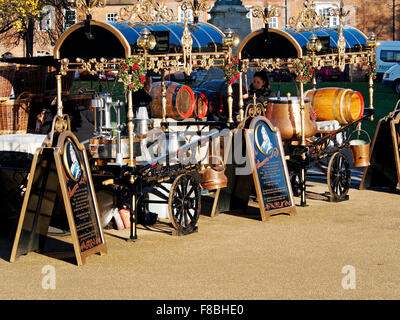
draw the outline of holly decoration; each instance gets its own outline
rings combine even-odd
[[[311,59],[310,59],[306,57],[301,57],[303,58],[298,58],[294,60],[294,71],[296,75],[296,80],[299,82],[304,84],[310,82],[313,76],[314,71],[311,63]]]
[[[369,66],[370,67],[369,72],[370,75],[373,79],[374,80],[376,79],[377,69],[377,67],[376,54],[373,54],[371,58],[371,60]]]
[[[117,76],[119,82],[123,83],[125,91],[131,91],[135,92],[143,88],[146,78],[144,65],[141,59],[136,57],[130,57],[125,60],[121,65],[120,69]],[[130,82],[129,75],[133,75]]]
[[[229,85],[232,85],[235,81],[239,79],[240,75],[239,68],[239,62],[238,58],[234,58],[233,55],[230,59],[229,63],[226,63],[224,69],[224,78]]]

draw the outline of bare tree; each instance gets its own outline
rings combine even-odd
[[[356,23],[359,29],[366,33],[374,32],[378,38],[384,38],[392,33],[392,16],[387,14],[388,10],[384,1],[360,1],[358,6],[356,6]]]

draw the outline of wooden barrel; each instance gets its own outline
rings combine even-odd
[[[317,121],[336,120],[341,124],[348,124],[362,117],[364,110],[364,101],[362,95],[358,92],[350,89],[330,87],[328,88],[323,88],[315,90],[310,90],[305,93],[306,97],[310,98],[311,102],[311,106],[315,109]]]
[[[165,82],[166,88],[166,117],[175,119],[176,120],[182,120],[193,116],[194,109],[195,105],[195,101],[194,94],[191,88],[185,85],[180,84],[175,82],[167,81]],[[152,89],[150,93],[152,100],[150,104],[151,113],[153,118],[162,118],[161,95],[161,82],[156,82],[152,84]]]
[[[197,94],[196,95],[196,101],[194,110],[196,118],[201,119],[205,117],[206,117],[208,110],[208,100],[204,93],[199,93]]]

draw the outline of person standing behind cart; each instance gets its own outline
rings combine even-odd
[[[256,103],[260,103],[266,107],[268,102],[268,98],[276,96],[275,94],[270,88],[270,84],[268,75],[265,70],[255,72],[253,77],[253,81],[250,86],[248,93],[243,95],[244,102],[245,106],[254,102],[254,94],[256,97]]]
[[[148,111],[147,112],[147,116],[149,119],[152,117],[151,113],[150,104],[152,100],[152,98],[149,94],[152,88],[152,80],[151,76],[146,76],[146,79],[143,88],[142,88],[137,91],[132,93],[132,104],[134,116],[136,119],[138,116],[140,112],[141,116],[142,119],[143,117],[142,111],[144,110]],[[128,111],[128,108],[126,105],[126,115]],[[141,108],[145,108],[146,109],[141,109]]]

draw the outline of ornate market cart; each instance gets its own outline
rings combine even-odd
[[[269,99],[268,106],[262,106],[255,101],[244,108],[243,93],[240,94],[240,111],[238,120],[245,121],[249,115],[258,115],[265,114],[280,130],[285,146],[285,151],[294,193],[301,195],[301,205],[306,205],[306,170],[313,164],[327,176],[331,200],[336,201],[346,199],[350,184],[350,165],[346,155],[340,151],[349,147],[353,132],[361,133],[361,121],[368,118],[372,120],[374,111],[373,104],[373,81],[376,64],[374,53],[375,48],[379,43],[373,33],[367,36],[355,28],[344,26],[344,19],[348,15],[342,0],[339,7],[329,9],[329,14],[338,17],[339,23],[338,27],[329,27],[326,19],[315,12],[313,1],[304,1],[304,9],[297,18],[291,18],[288,27],[283,29],[269,28],[269,20],[278,14],[277,8],[256,8],[253,12],[254,17],[264,18],[265,28],[251,33],[240,44],[237,53],[241,66],[241,72],[245,73],[250,69],[266,69],[270,71],[281,68],[287,68],[296,73],[299,84],[298,97],[277,97]],[[361,66],[368,66],[369,84],[369,108],[364,110],[364,103],[361,94],[352,92],[348,89],[332,88],[328,91],[318,92],[315,70],[328,66],[344,71],[346,65]],[[339,126],[328,128],[317,128],[311,112],[313,108],[317,109],[317,120],[337,120]],[[316,108],[327,103],[324,99],[328,101],[332,113],[327,116],[323,114],[326,110]],[[312,82],[312,89],[304,93],[304,83]],[[240,87],[243,80],[240,76]],[[352,97],[345,97],[348,93]]]

